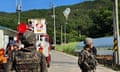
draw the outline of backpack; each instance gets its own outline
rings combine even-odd
[[[97,63],[97,61],[94,55],[90,54],[90,56],[88,56],[88,63],[90,67],[90,69],[96,69]]]

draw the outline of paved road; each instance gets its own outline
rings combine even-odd
[[[52,51],[51,54],[51,60],[52,58],[50,69],[49,67],[48,72],[81,72],[77,64],[77,57],[76,57],[69,55],[59,52],[55,51]],[[114,71],[111,69],[105,67],[101,65],[98,65],[97,68],[96,72],[117,72],[115,71]],[[120,72],[119,70],[118,72]]]

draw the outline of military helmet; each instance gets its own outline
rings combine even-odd
[[[28,31],[23,34],[26,40],[29,42],[35,41],[35,36],[34,32],[30,31]]]

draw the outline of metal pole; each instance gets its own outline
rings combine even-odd
[[[113,62],[115,63],[112,63],[116,65],[118,62],[117,52],[116,49],[118,48],[117,43],[118,43],[117,38],[117,33],[116,28],[117,30],[116,26],[117,28],[115,20],[115,2],[113,2],[113,13],[114,17],[113,21],[114,25],[114,47],[113,58]]]
[[[114,41],[116,38],[117,44],[117,54],[115,51],[115,55],[118,55],[114,57],[117,57],[116,60],[117,58],[116,62],[117,60],[116,64],[120,64],[120,50],[119,46],[120,48],[119,35],[119,29],[118,16],[118,0],[115,0],[114,3]]]
[[[63,31],[62,25],[61,23],[61,44],[63,44],[63,36],[62,33],[63,35],[62,31],[63,33],[62,29]]]
[[[17,6],[16,4],[17,7],[16,10],[18,13],[18,24],[20,24],[20,20],[21,8],[22,4],[21,6],[21,0],[17,0],[16,2]]]
[[[67,20],[66,18],[65,29],[65,45],[66,43],[66,28]]]
[[[56,30],[55,19],[55,7],[53,3],[53,14],[54,26],[54,45],[56,45]]]
[[[20,24],[20,11],[18,11],[18,24]]]
[[[64,44],[66,44],[66,26],[64,22]]]

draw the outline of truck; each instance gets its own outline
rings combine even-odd
[[[9,41],[9,36],[12,34],[13,35],[17,32],[13,30],[6,27],[0,26],[0,72],[7,72],[7,66],[8,58],[9,57],[5,56],[6,50],[7,45]]]
[[[27,24],[23,22],[18,25],[17,28],[18,31],[15,31],[11,29],[0,30],[0,48],[0,56],[2,60],[0,60],[0,72],[31,72],[48,72],[47,66],[48,68],[50,65],[51,56],[50,53],[50,38],[46,31],[46,28],[45,19],[30,19],[28,23],[29,24]],[[11,45],[10,42],[12,42],[8,38],[12,36],[13,37],[12,40],[13,41]]]
[[[0,72],[4,69],[5,69],[5,67],[7,63],[7,57],[4,56],[5,49],[4,48],[4,32],[1,28],[0,30]]]

